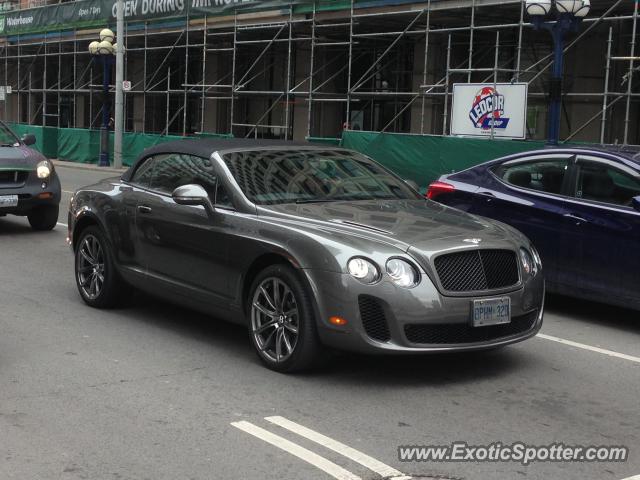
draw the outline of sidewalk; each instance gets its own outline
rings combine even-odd
[[[57,167],[72,168],[86,170],[90,170],[104,172],[122,173],[128,169],[128,167],[126,167],[119,169],[111,167],[101,167],[96,164],[92,164],[72,162],[64,161],[53,159],[54,165]]]

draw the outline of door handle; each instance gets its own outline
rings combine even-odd
[[[573,220],[577,222],[586,223],[588,223],[589,222],[585,219],[581,217],[570,213],[567,213],[562,216],[564,217]]]
[[[496,196],[492,193],[487,191],[481,191],[483,192],[479,192],[478,195],[484,198],[487,203],[491,202],[495,197]]]
[[[137,210],[142,214],[150,214],[152,211],[151,207],[150,207],[143,205],[139,205],[138,207],[137,205]]]

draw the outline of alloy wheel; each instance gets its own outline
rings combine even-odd
[[[281,363],[288,359],[293,353],[298,342],[299,328],[299,311],[294,294],[289,286],[279,278],[269,277],[262,281],[254,291],[251,308],[251,327],[255,342],[263,356],[272,362]]]
[[[83,293],[88,299],[93,300],[99,296],[103,289],[105,278],[105,261],[103,249],[98,239],[93,235],[89,234],[84,237],[78,251],[77,273],[78,283]]]

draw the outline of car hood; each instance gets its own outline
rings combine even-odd
[[[43,160],[44,158],[41,154],[25,146],[21,145],[17,147],[0,147],[0,169],[33,169],[39,161]]]
[[[368,237],[373,240],[392,244],[406,252],[412,247],[420,252],[432,252],[446,250],[458,247],[473,247],[480,243],[483,247],[502,248],[513,248],[516,235],[510,228],[501,223],[482,217],[475,216],[428,200],[363,201],[274,205],[261,207],[258,214],[278,216],[281,222],[293,222],[299,227],[305,225],[309,228],[330,230],[336,233],[351,234]]]

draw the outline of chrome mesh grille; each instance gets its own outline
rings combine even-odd
[[[510,250],[488,249],[481,250],[458,252],[439,256],[434,261],[435,268],[443,288],[448,291],[455,292],[467,292],[497,289],[512,286],[518,283],[519,278],[516,253]]]

